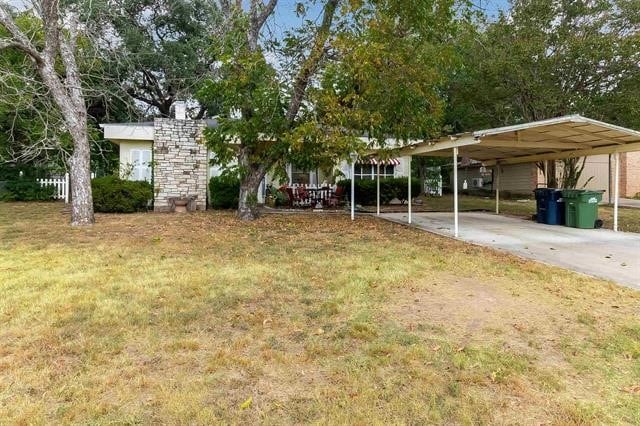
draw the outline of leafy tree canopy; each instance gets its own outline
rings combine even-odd
[[[454,75],[448,91],[449,95],[448,121],[456,131],[476,129],[543,119],[574,113],[633,127],[640,127],[640,116],[638,112],[638,84],[640,73],[640,17],[637,0],[515,0],[508,14],[501,14],[495,23],[480,19],[461,34],[456,43],[464,59],[464,66]]]
[[[137,101],[147,115],[170,116],[170,108],[176,100],[193,101],[195,93],[208,73],[211,62],[207,52],[212,35],[219,29],[219,15],[215,2],[204,0],[103,0],[92,5],[94,12],[109,30],[105,33],[104,42],[113,56],[111,60],[113,65],[117,65],[117,71],[127,93]],[[190,104],[194,119],[217,113],[214,100],[214,104],[204,105]]]
[[[321,3],[323,13],[317,22],[308,20],[301,27],[289,30],[281,40],[255,43],[257,25],[275,2],[264,3],[255,0],[247,10],[230,8],[227,14],[225,36],[213,41],[212,51],[217,69],[216,77],[207,81],[198,97],[206,103],[218,99],[222,108],[218,127],[208,132],[209,145],[220,163],[229,165],[235,160],[243,181],[241,185],[240,210],[244,209],[242,191],[254,194],[261,179],[267,171],[282,171],[286,162],[307,167],[331,166],[336,160],[346,158],[351,151],[365,149],[359,136],[367,134],[382,146],[389,137],[406,140],[416,137],[423,138],[439,133],[443,110],[442,95],[447,69],[453,62],[453,51],[447,46],[455,29],[455,11],[453,1],[437,0],[407,3],[396,0],[348,1],[330,0]]]

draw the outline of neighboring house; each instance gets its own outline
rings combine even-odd
[[[611,202],[613,196],[614,160],[607,155],[598,155],[586,158],[585,166],[577,187],[581,189],[604,190],[603,202]],[[545,186],[545,179],[541,170],[533,163],[501,166],[501,190],[524,195],[531,194],[534,188]],[[640,152],[620,153],[621,164],[620,169],[620,198],[631,198],[640,193]],[[463,188],[465,183],[469,189],[478,188],[492,190],[494,171],[491,167],[485,169],[480,162],[472,161],[464,161],[459,164],[458,178],[459,188]],[[557,172],[559,177],[562,162],[558,162]]]
[[[542,175],[535,164],[518,164],[514,165],[505,165],[501,166],[501,190],[512,194],[527,195],[531,194],[534,189],[543,185],[544,179]],[[458,176],[458,188],[471,190],[476,189],[493,190],[494,174],[494,167],[484,167],[481,162],[470,160],[464,160],[459,163]],[[450,186],[453,187],[452,182],[452,174],[450,174]]]
[[[218,166],[210,165],[210,161],[213,157],[206,147],[203,138],[204,128],[217,126],[216,120],[190,120],[182,118],[156,118],[153,122],[135,123],[102,124],[105,138],[119,145],[120,173],[122,178],[133,180],[146,180],[154,183],[154,210],[159,211],[166,211],[170,209],[172,198],[195,197],[197,209],[206,209],[207,190],[210,177],[221,175],[222,169]],[[325,182],[334,183],[336,179],[351,177],[351,165],[344,160],[331,171],[299,169],[291,165],[287,167],[289,182],[275,182],[272,176],[267,176],[262,183],[258,196],[258,203],[264,203],[266,187],[270,184],[279,185],[283,183],[319,185]],[[396,177],[407,176],[409,169],[409,157],[395,158],[380,166],[381,177]],[[376,164],[368,160],[355,165],[355,179],[375,179],[377,168]]]

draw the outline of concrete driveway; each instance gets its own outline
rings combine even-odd
[[[610,280],[635,289],[640,289],[640,234],[616,232],[604,229],[588,230],[539,224],[528,220],[485,213],[460,213],[459,239],[468,242],[508,252],[520,256],[589,275]],[[434,233],[453,238],[453,213],[413,213],[413,226]],[[406,224],[407,220],[407,213],[386,213],[381,215],[384,219]]]

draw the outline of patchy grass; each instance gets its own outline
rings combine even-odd
[[[72,230],[59,204],[0,204],[0,419],[8,423],[275,423],[460,423],[537,424],[640,423],[640,294],[629,289],[370,218],[359,218],[354,224],[345,216],[271,215],[251,224],[239,223],[230,213],[99,215],[95,227]]]
[[[500,206],[501,214],[530,218],[536,213],[536,204],[535,200],[525,199],[520,200],[500,200]],[[459,207],[460,211],[495,211],[495,198],[472,196],[459,196]],[[640,209],[636,208],[619,207],[619,230],[627,232],[633,232],[640,233]],[[453,198],[450,194],[442,197],[422,197],[423,205],[419,206],[414,206],[414,211],[442,211],[444,212],[453,210]],[[599,205],[599,218],[603,220],[605,228],[612,229],[613,225],[613,205]],[[383,211],[406,211],[407,206],[383,206]],[[373,211],[370,205],[367,209]]]

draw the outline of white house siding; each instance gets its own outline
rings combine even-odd
[[[121,177],[133,180],[134,176],[129,172],[134,162],[132,155],[132,150],[147,150],[152,151],[153,147],[153,141],[127,140],[119,140],[119,149],[120,171],[120,175]]]
[[[587,183],[586,188],[594,190],[605,190],[603,198],[604,202],[613,202],[612,194],[614,181],[615,159],[611,157],[611,163],[608,155],[590,156],[586,161],[584,170],[578,187],[582,187],[589,177],[593,176],[593,179]],[[621,165],[620,170],[620,184],[619,189],[621,197],[633,197],[640,192],[640,151],[620,154]]]

